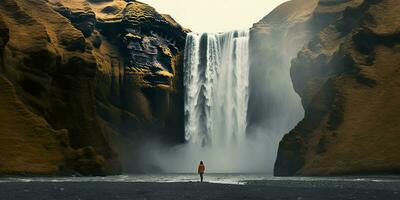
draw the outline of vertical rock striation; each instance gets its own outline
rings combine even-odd
[[[128,143],[142,137],[151,128],[148,132],[157,137],[172,138],[170,142],[178,142],[183,139],[183,121],[182,66],[181,56],[187,31],[168,16],[159,14],[148,5],[138,2],[113,1],[21,0],[4,0],[0,5],[0,89],[2,94],[0,112],[0,139],[2,151],[0,169],[0,173],[14,174],[27,173],[53,174],[78,172],[85,175],[118,173],[119,167],[117,144]],[[14,145],[21,146],[17,153],[10,140],[19,141]],[[25,129],[17,124],[27,124]],[[15,124],[6,126],[5,122]]]
[[[400,127],[400,112],[398,104],[400,100],[399,68],[400,20],[400,4],[395,0],[373,0],[369,1],[355,0],[332,1],[320,0],[317,7],[313,12],[311,29],[313,37],[309,42],[292,62],[291,74],[295,90],[301,97],[305,113],[304,119],[288,134],[282,140],[279,147],[278,157],[275,166],[275,175],[285,176],[290,175],[332,175],[378,173],[399,173],[400,169],[399,135]]]

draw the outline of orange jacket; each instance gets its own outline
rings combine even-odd
[[[204,173],[205,169],[205,168],[204,164],[200,164],[198,167],[198,173]]]

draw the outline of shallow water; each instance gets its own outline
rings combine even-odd
[[[400,184],[400,176],[370,176],[356,177],[352,176],[342,177],[275,177],[265,174],[228,174],[216,173],[214,174],[205,174],[205,182],[220,184],[227,184],[244,185],[253,181],[292,182],[341,182],[374,183],[391,183]],[[99,182],[115,182],[138,183],[150,182],[151,183],[164,183],[187,182],[199,182],[199,176],[196,174],[132,174],[130,175],[124,175],[101,177],[6,177],[0,178],[0,183],[25,182]]]

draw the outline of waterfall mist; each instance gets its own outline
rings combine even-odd
[[[291,51],[279,52],[275,54],[262,55],[266,52],[251,52],[249,31],[233,31],[225,33],[190,33],[187,38],[185,50],[184,82],[185,86],[185,144],[173,147],[161,147],[161,145],[148,145],[142,152],[165,172],[195,172],[196,166],[201,159],[205,162],[208,172],[226,173],[230,172],[243,173],[257,172],[264,173],[272,173],[280,140],[287,133],[300,121],[304,114],[300,99],[293,89],[290,74],[290,61],[295,55],[295,50]],[[280,46],[286,46],[290,49],[290,41],[280,41]]]
[[[188,35],[185,50],[184,82],[185,86],[185,144],[172,148],[150,148],[146,151],[165,172],[194,172],[200,159],[205,162],[208,172],[266,172],[267,159],[265,155],[265,140],[259,137],[249,137],[246,133],[249,90],[249,31],[233,31],[225,33],[192,33]]]

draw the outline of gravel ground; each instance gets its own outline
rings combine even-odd
[[[222,184],[200,183],[191,182],[187,183],[138,183],[116,182],[7,182],[0,183],[0,200],[105,200],[151,200],[164,199],[168,200],[199,199],[276,199],[298,200],[361,199],[377,199],[381,200],[400,199],[400,182],[396,181],[382,182],[333,181],[290,181],[286,180],[272,181],[251,181],[244,185]]]

